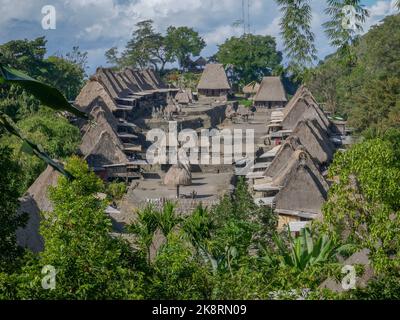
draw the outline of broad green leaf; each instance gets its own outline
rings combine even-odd
[[[55,110],[62,111],[66,111],[77,116],[81,118],[88,119],[88,115],[85,113],[79,110],[70,104],[58,89],[38,81],[28,76],[17,70],[0,65],[0,83],[6,83],[15,84],[21,87],[32,95],[39,100],[42,104]]]

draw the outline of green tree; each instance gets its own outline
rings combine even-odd
[[[98,199],[97,193],[103,190],[103,183],[88,167],[84,161],[76,157],[72,157],[65,166],[75,177],[75,181],[69,181],[64,176],[59,177],[58,185],[50,190],[50,198],[54,205],[54,211],[50,213],[45,213],[42,221],[40,230],[45,242],[45,249],[39,256],[39,260],[24,269],[30,278],[22,282],[20,292],[29,294],[31,298],[60,299],[134,299],[142,297],[142,275],[135,270],[135,262],[129,245],[124,241],[111,235],[112,229],[111,219],[105,214],[106,202]],[[49,264],[56,268],[56,288],[52,290],[42,290],[41,285],[41,267]]]
[[[21,120],[18,124],[21,131],[29,140],[37,144],[46,151],[51,158],[56,159],[64,159],[76,152],[80,141],[80,133],[78,128],[71,124],[64,118],[56,115],[53,111],[42,108],[41,111],[28,118]],[[2,145],[8,145],[13,151],[13,160],[23,167],[24,175],[19,184],[22,193],[28,188],[45,168],[46,164],[42,161],[31,154],[25,152],[23,141],[14,136],[2,137]]]
[[[187,27],[179,27],[169,26],[165,38],[167,57],[170,59],[176,59],[183,70],[188,67],[190,60],[191,56],[199,56],[202,50],[206,45],[205,41],[201,38],[197,32],[191,28]]]
[[[46,82],[50,83],[64,94],[68,100],[74,100],[77,96],[82,88],[84,83],[85,72],[79,64],[71,62],[61,57],[52,56],[46,59],[46,61],[49,65],[46,71],[45,78],[46,76]]]
[[[281,67],[280,63],[282,62],[282,53],[276,50],[276,42],[274,38],[270,36],[266,36],[247,34],[240,37],[233,37],[225,41],[225,43],[219,46],[216,56],[218,61],[223,64],[232,66],[233,70],[233,80],[237,83],[244,85],[253,81],[261,81],[263,76],[271,75],[275,71]]]
[[[7,272],[12,271],[16,259],[20,256],[21,252],[16,243],[16,231],[19,227],[23,227],[26,222],[26,216],[22,214],[17,214],[17,209],[19,205],[19,201],[18,199],[20,195],[19,188],[20,181],[22,177],[22,172],[20,167],[16,162],[12,160],[10,148],[0,146],[0,219],[1,223],[0,230],[0,272],[7,271]]]
[[[329,177],[335,181],[330,190],[328,200],[323,209],[324,217],[324,232],[330,232],[331,237],[346,242],[354,243],[361,248],[368,248],[371,252],[370,256],[376,269],[380,272],[393,268],[397,268],[399,260],[399,235],[397,231],[400,226],[399,212],[400,206],[400,169],[398,160],[399,153],[393,148],[400,142],[400,135],[398,131],[391,134],[389,140],[378,138],[365,141],[354,146],[346,152],[342,152],[337,154],[329,170]]]

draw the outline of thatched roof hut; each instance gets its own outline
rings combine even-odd
[[[254,101],[256,106],[272,108],[283,108],[287,101],[286,93],[283,85],[281,81],[280,77],[264,77],[261,83],[258,91],[254,98]]]
[[[129,162],[127,157],[123,150],[119,145],[115,144],[114,140],[111,136],[107,131],[103,131],[93,145],[92,149],[88,152],[85,158],[89,166],[96,169],[101,169],[104,165],[121,164],[125,164]]]
[[[53,205],[49,198],[48,190],[50,186],[56,186],[60,173],[52,168],[51,166],[48,166],[40,175],[30,187],[24,196],[20,200],[20,207],[18,210],[19,213],[27,213],[29,217],[28,223],[25,228],[19,228],[16,233],[17,237],[17,241],[20,246],[31,249],[34,252],[39,252],[44,250],[44,242],[39,232],[39,228],[41,219],[41,212],[49,212],[53,211]]]
[[[80,92],[75,101],[75,105],[80,109],[85,112],[91,112],[91,108],[87,109],[96,99],[101,98],[106,106],[111,113],[117,110],[117,105],[113,98],[100,81],[96,77],[92,77],[86,84]]]
[[[97,143],[101,143],[102,142],[98,139],[102,136],[103,132],[107,132],[115,147],[117,147],[123,150],[124,146],[117,134],[116,130],[113,126],[113,122],[109,122],[104,111],[100,109],[96,109],[93,115],[94,119],[94,123],[90,123],[87,127],[87,129],[82,139],[80,147],[80,151],[83,155],[87,156],[92,150]]]
[[[258,82],[254,81],[250,82],[250,83],[243,87],[242,92],[247,95],[255,95],[258,91],[260,87],[260,84]]]
[[[146,70],[141,70],[140,73],[142,76],[142,77],[146,82],[152,89],[152,90],[156,90],[160,89],[158,86],[157,81],[154,77],[154,72],[151,72],[150,69],[144,69]]]
[[[325,190],[330,189],[326,181],[321,174],[311,157],[306,150],[299,149],[294,152],[287,164],[287,165],[280,170],[273,179],[274,185],[279,186],[285,186],[289,181],[300,165],[307,166],[312,174],[316,177]]]
[[[304,149],[300,142],[299,138],[293,135],[286,140],[279,150],[274,159],[270,165],[265,171],[264,176],[269,177],[273,177],[277,175],[277,173],[285,167],[295,151],[297,150]]]
[[[300,121],[291,134],[299,138],[301,144],[305,147],[312,157],[316,163],[317,163],[321,166],[330,163],[333,157],[334,151],[335,150],[325,131],[320,127],[317,121],[313,120],[308,120],[304,121]]]
[[[57,184],[60,173],[54,169],[50,166],[47,167],[39,176],[26,192],[26,194],[32,197],[36,203],[40,211],[49,212],[53,210],[53,205],[49,199],[48,194],[48,190],[50,186],[54,186]]]
[[[284,130],[293,130],[300,120],[317,120],[322,128],[327,131],[329,130],[330,126],[330,122],[322,110],[315,101],[312,95],[306,87],[301,87],[296,93],[284,110],[284,117],[282,121],[281,125]]]
[[[170,186],[188,186],[192,184],[192,180],[190,172],[186,167],[181,164],[177,164],[172,166],[171,166],[164,178],[164,184]]]
[[[212,97],[220,96],[228,94],[231,88],[223,65],[221,64],[207,64],[202,74],[197,88],[200,95]]]
[[[315,219],[320,217],[322,205],[326,201],[328,192],[328,185],[323,177],[311,162],[302,160],[299,164],[292,169],[286,179],[286,183],[275,198],[275,212],[281,215],[296,217],[300,219]]]

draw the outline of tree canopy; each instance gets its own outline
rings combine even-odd
[[[243,86],[253,81],[261,81],[263,77],[273,74],[281,68],[282,57],[282,53],[277,50],[276,45],[276,41],[273,37],[269,36],[247,34],[240,37],[232,37],[228,39],[220,46],[216,55],[217,60],[227,66],[231,66],[233,74],[233,80],[235,83],[239,83]]]

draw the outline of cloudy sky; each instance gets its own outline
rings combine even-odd
[[[230,36],[239,35],[243,32],[241,27],[233,27],[234,22],[242,18],[242,0],[236,0],[0,0],[0,5],[3,13],[0,17],[0,43],[15,39],[31,39],[44,35],[48,40],[48,54],[63,53],[70,51],[72,47],[78,45],[83,51],[88,51],[90,68],[88,74],[93,73],[97,66],[106,65],[104,54],[106,50],[114,46],[122,49],[130,36],[137,22],[146,19],[153,19],[158,31],[163,32],[169,25],[180,26],[189,26],[197,30],[206,41],[208,46],[202,52],[202,56],[209,56],[215,53],[217,46]],[[278,45],[281,50],[282,44],[279,35],[279,25],[280,13],[273,0],[250,0],[250,14],[251,32],[263,35],[267,34],[277,37]],[[313,29],[317,38],[316,42],[320,59],[332,52],[320,26],[326,19],[323,10],[326,2],[322,0],[311,0],[314,12]],[[371,15],[366,25],[366,29],[377,23],[385,16],[392,13],[394,0],[364,0],[363,2],[370,10]],[[56,10],[56,30],[43,30],[41,22],[44,16],[41,11],[44,5],[53,5]]]

